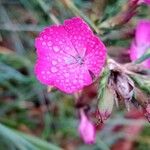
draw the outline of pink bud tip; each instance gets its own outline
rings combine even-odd
[[[65,21],[63,25],[55,25],[48,27],[42,31],[39,35],[35,40],[35,44],[37,55],[37,59],[35,67],[35,73],[38,80],[44,84],[55,87],[67,93],[72,93],[77,92],[83,88],[93,83],[93,77],[96,78],[100,75],[106,59],[106,49],[104,45],[98,37],[94,35],[92,31],[86,23],[79,17],[76,17]]]
[[[106,111],[104,112],[100,112],[101,117],[102,121],[104,121],[108,119],[110,117],[111,113],[112,112]]]
[[[96,136],[94,125],[92,124],[83,111],[83,110],[80,112],[81,118],[78,130],[79,130],[80,135],[86,144],[93,144],[95,142]]]
[[[134,61],[141,57],[149,48],[150,50],[150,21],[144,20],[143,20],[139,22],[136,28],[135,37],[135,38],[131,45],[130,52],[130,57],[132,61]],[[142,63],[146,68],[150,68],[150,59],[148,59]]]

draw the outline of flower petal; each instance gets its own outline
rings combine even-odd
[[[106,57],[106,49],[102,42],[96,37],[93,37],[89,39],[89,42],[87,47],[87,51],[85,57],[85,64],[87,65],[89,70],[94,73],[95,76],[97,77],[100,73],[105,63]]]
[[[37,62],[35,66],[35,73],[38,79],[43,83],[49,85],[54,86],[67,93],[72,93],[77,91],[81,89],[85,86],[90,85],[93,81],[91,75],[91,71],[97,78],[99,74],[105,61],[105,53],[106,53],[104,45],[100,41],[93,33],[86,23],[81,19],[77,17],[69,20],[65,21],[64,25],[46,27],[35,40],[35,46],[37,50]],[[92,48],[92,42],[94,46]]]
[[[146,20],[143,20],[139,22],[137,26],[135,36],[135,40],[132,42],[130,50],[130,57],[132,61],[134,61],[141,57],[150,47],[150,21]],[[150,68],[150,59],[148,59],[142,63],[146,68]]]
[[[139,22],[136,28],[136,43],[138,46],[141,45],[139,46],[144,45],[150,45],[150,21],[144,20],[143,20]]]
[[[68,34],[68,36],[71,41],[73,45],[77,51],[81,56],[84,56],[85,53],[88,45],[87,45],[89,40],[88,39],[94,36],[93,33],[89,27],[81,18],[77,17],[75,17],[75,18],[67,20],[64,22],[64,26]]]
[[[76,55],[77,53],[69,38],[68,39],[68,34],[62,25],[58,25],[60,26],[52,26],[47,28],[42,32],[41,33],[38,38],[36,38],[35,42],[35,46],[37,49],[37,53],[39,57],[42,56],[43,58],[43,54],[52,54],[60,56],[60,55],[62,56],[69,55],[67,56]]]

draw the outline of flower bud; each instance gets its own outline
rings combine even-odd
[[[126,75],[121,74],[117,76],[116,83],[117,92],[118,92],[120,96],[126,100],[130,100],[132,98],[133,92],[133,82],[130,80],[129,79]]]
[[[113,110],[114,102],[114,94],[113,90],[107,87],[104,93],[103,99],[101,100],[100,98],[99,106],[98,106],[100,114],[101,119],[102,123],[103,121],[108,119],[111,114],[112,110]]]
[[[80,135],[85,143],[90,144],[94,143],[95,141],[96,136],[95,131],[94,125],[92,124],[85,114],[83,110],[80,111],[81,118],[78,130],[80,134]]]

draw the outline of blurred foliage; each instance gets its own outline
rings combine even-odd
[[[114,130],[115,126],[139,124],[140,119],[136,121],[131,118],[124,118],[123,113],[122,112],[116,113],[112,117],[106,124],[104,128],[99,133],[97,139],[96,144],[89,146],[85,145],[79,140],[79,136],[77,132],[78,117],[74,105],[73,96],[64,94],[58,91],[54,90],[50,93],[47,93],[46,87],[42,85],[35,79],[34,72],[35,55],[34,40],[38,33],[46,26],[56,23],[62,23],[65,19],[70,18],[77,14],[83,17],[85,16],[86,21],[94,28],[91,15],[95,0],[70,0],[76,10],[69,9],[72,8],[66,4],[66,0],[0,0],[0,150],[39,150],[58,150],[62,148],[68,150],[77,150],[75,149],[84,150],[108,150],[120,139],[124,137],[124,132],[122,131],[116,133]],[[107,0],[105,9],[102,16],[99,16],[99,20],[94,23],[99,24],[103,21],[115,15],[121,10],[121,6],[125,4],[127,1],[117,0]],[[122,46],[127,49],[131,41],[131,37],[127,38],[121,38],[117,39],[109,38],[109,35],[118,28],[112,30],[104,29],[101,36],[107,46],[109,52],[109,46],[115,46],[116,51],[117,51],[116,47]],[[150,9],[146,6],[141,6],[135,18],[133,18],[132,22],[129,22],[129,26],[123,26],[128,30],[136,25],[136,21],[140,18],[150,18]],[[140,150],[150,149],[148,141],[144,143],[141,139],[135,141],[135,149]],[[149,127],[144,123],[145,128],[140,136],[143,137],[145,136],[149,137]],[[113,37],[117,36],[119,33],[115,33]],[[118,30],[122,33],[122,28]]]

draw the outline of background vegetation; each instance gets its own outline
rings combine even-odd
[[[146,150],[150,149],[150,131],[148,123],[137,110],[129,112],[121,108],[115,109],[110,119],[103,125],[98,134],[96,144],[89,146],[85,145],[81,140],[77,132],[78,118],[75,107],[73,95],[66,95],[56,90],[48,93],[46,87],[40,84],[36,79],[34,75],[33,70],[36,54],[35,56],[34,40],[38,33],[46,26],[56,23],[62,23],[65,19],[70,18],[76,15],[83,17],[95,30],[108,47],[108,53],[117,61],[124,63],[129,61],[128,53],[127,51],[131,43],[134,28],[138,19],[143,18],[150,18],[150,7],[144,5],[138,8],[134,18],[125,25],[123,24],[113,27],[103,28],[104,22],[116,15],[121,11],[127,0],[65,0],[0,0],[0,150],[58,150],[62,149],[69,150],[107,150],[111,149],[116,150],[128,150],[132,149],[141,150]],[[118,18],[115,22],[119,21]]]

